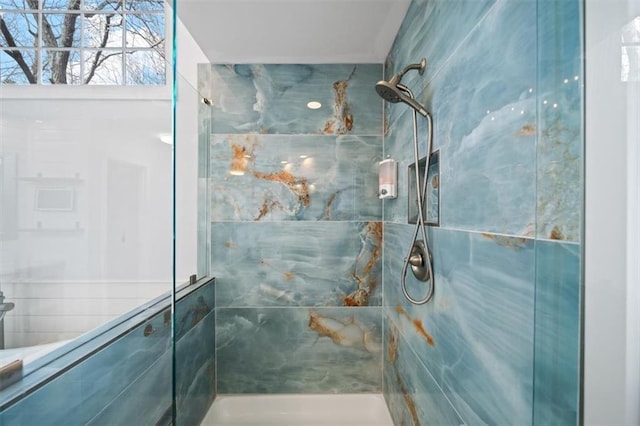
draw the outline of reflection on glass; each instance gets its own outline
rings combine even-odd
[[[622,56],[621,81],[626,82],[636,82],[640,81],[640,46],[631,46],[627,47],[622,47]]]
[[[96,100],[4,99],[3,104],[3,119],[0,125],[2,140],[0,148],[0,288],[7,302],[15,303],[15,308],[4,316],[4,342],[6,348],[40,345],[74,338],[132,309],[169,290],[172,283],[171,260],[171,149],[157,141],[157,134],[170,132],[171,100],[150,103],[146,100]]]
[[[640,81],[640,16],[638,16],[622,28],[621,33],[621,40],[622,44],[621,51],[621,81],[625,82]]]
[[[75,210],[75,192],[73,187],[38,187],[36,191],[34,206],[35,209],[41,211],[71,211]]]
[[[17,170],[17,156],[13,153],[3,153],[0,157],[0,242],[16,239],[18,235],[17,228],[18,219],[17,196],[18,179]]]

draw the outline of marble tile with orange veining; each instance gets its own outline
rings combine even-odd
[[[217,300],[218,306],[229,307],[254,306],[380,306],[382,290],[382,222],[377,222],[218,222],[212,224],[212,261],[211,270],[216,279]]]
[[[382,78],[382,64],[231,64],[227,65],[211,65],[209,81],[201,85],[210,87],[212,104],[211,111],[211,131],[216,134],[230,133],[235,134],[267,134],[382,135],[382,103],[373,89],[376,82]],[[310,109],[307,105],[311,101],[319,103],[318,109]]]
[[[385,224],[384,263],[384,310],[429,372],[422,370],[420,375],[432,375],[465,421],[469,424],[530,423],[533,403],[531,391],[532,386],[535,270],[535,246],[533,240],[435,228],[430,230],[435,270],[435,289],[433,299],[425,305],[417,306],[406,301],[399,286],[403,258],[413,231],[412,225]],[[410,272],[407,278],[408,290],[416,299],[423,296],[426,286],[413,278]]]
[[[217,310],[216,336],[217,340],[218,392],[223,393],[351,393],[380,392],[382,388],[382,321],[380,308],[359,308],[221,308]]]
[[[381,157],[382,137],[338,136],[246,135],[215,135],[211,142],[210,176],[211,180],[211,221],[269,221],[308,220],[312,221],[359,220],[380,220],[382,212],[382,204],[377,195],[377,163]]]
[[[416,355],[396,326],[389,318],[385,317],[383,323],[385,332],[383,374],[385,393],[389,409],[395,424],[418,425],[461,425],[465,423],[450,403],[447,396]]]

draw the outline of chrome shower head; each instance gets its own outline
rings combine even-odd
[[[376,83],[375,89],[379,96],[388,102],[395,103],[402,102],[407,104],[425,117],[429,114],[424,107],[414,100],[413,94],[407,87],[400,83],[403,76],[410,70],[418,70],[419,74],[423,73],[426,66],[426,60],[423,58],[419,63],[406,66],[402,71],[396,74],[388,81],[382,80]]]
[[[399,83],[394,85],[386,81],[379,81],[375,87],[377,92],[382,98],[388,102],[395,103],[402,102],[408,105],[417,111],[417,112],[426,117],[429,115],[428,111],[421,105],[417,102],[414,99],[413,93],[405,86]]]
[[[377,83],[375,87],[376,91],[385,101],[393,103],[399,103],[402,99],[402,95],[396,85],[391,83],[387,81],[382,80]]]

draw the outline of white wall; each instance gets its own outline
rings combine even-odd
[[[636,0],[586,0],[586,152],[585,327],[584,423],[588,425],[640,425],[640,292],[638,287],[640,278],[640,198],[639,193],[640,171],[640,66],[631,64],[631,81],[622,81],[622,30],[637,18],[640,31],[640,3]]]

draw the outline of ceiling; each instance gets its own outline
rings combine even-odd
[[[209,59],[213,63],[383,63],[409,6],[410,0],[178,0],[178,16]]]

